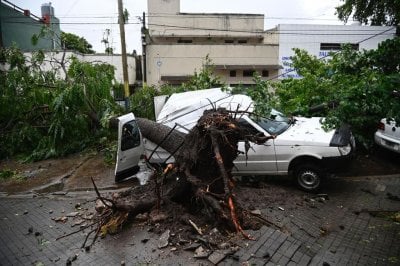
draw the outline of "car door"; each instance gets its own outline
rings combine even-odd
[[[139,170],[138,164],[141,156],[144,150],[143,144],[143,140],[134,115],[131,113],[125,115],[118,117],[118,138],[117,157],[115,171],[115,181],[118,182],[137,173]]]
[[[235,166],[232,172],[239,174],[259,175],[268,174],[273,174],[277,173],[277,169],[275,149],[274,140],[269,140],[262,144],[258,144],[251,142],[249,142],[250,145],[246,155],[246,144],[243,140],[238,143],[238,150],[245,153],[243,154],[239,154],[237,158],[234,162]],[[268,134],[256,125],[248,121],[244,117],[239,120],[241,127],[246,127],[250,134]]]

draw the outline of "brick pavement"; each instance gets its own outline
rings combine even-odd
[[[279,204],[273,204],[261,210],[264,216],[282,227],[282,231],[265,226],[251,234],[255,236],[255,241],[239,241],[241,248],[234,254],[225,258],[219,265],[251,264],[256,265],[400,265],[400,224],[380,216],[382,211],[400,211],[400,201],[389,199],[389,195],[400,196],[400,175],[369,178],[333,179],[327,191],[329,199],[323,200],[301,192],[292,192],[304,196],[304,204],[295,208],[287,208],[283,211],[278,208]],[[209,260],[195,260],[192,252],[180,250],[174,251],[169,248],[161,250],[157,248],[158,235],[147,231],[145,227],[139,228],[132,226],[120,234],[99,240],[89,252],[80,249],[85,236],[82,232],[56,241],[57,237],[77,229],[70,226],[73,222],[57,223],[50,218],[58,217],[74,211],[77,203],[84,209],[93,207],[93,191],[88,196],[83,193],[74,195],[42,197],[25,196],[21,197],[0,196],[0,265],[34,265],[40,263],[47,265],[65,265],[68,258],[77,253],[77,259],[71,264],[80,265],[120,265],[122,260],[128,265],[145,264],[180,265],[210,265]]]
[[[69,220],[65,223],[55,222],[50,218],[56,218],[76,211],[75,206],[78,202],[84,208],[92,208],[94,204],[91,197],[82,197],[78,195],[71,198],[65,197],[0,197],[0,265],[42,265],[66,265],[67,260],[77,254],[77,259],[71,263],[75,265],[121,265],[122,260],[128,265],[156,263],[172,265],[179,264],[195,264],[193,253],[183,251],[176,253],[168,248],[160,250],[157,246],[159,236],[154,233],[147,232],[145,228],[136,228],[133,226],[125,229],[123,233],[112,236],[108,235],[105,239],[99,239],[89,251],[82,250],[81,246],[88,230],[57,240],[61,235],[75,231],[77,227],[71,227],[73,223]],[[182,257],[182,253],[187,255]]]
[[[335,179],[331,181],[327,200],[305,201],[308,203],[302,208],[296,208],[283,211],[279,210],[277,204],[261,211],[285,229],[282,232],[265,226],[257,234],[257,242],[248,242],[249,246],[240,250],[231,258],[225,260],[222,265],[236,265],[240,263],[255,265],[389,265],[400,265],[400,224],[388,219],[386,215],[400,212],[400,201],[389,199],[390,195],[400,196],[400,175],[395,176],[348,179]]]

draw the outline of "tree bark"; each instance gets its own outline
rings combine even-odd
[[[160,201],[171,201],[181,204],[189,209],[205,209],[211,219],[221,226],[241,232],[245,237],[250,238],[244,232],[241,226],[244,218],[243,209],[235,200],[234,187],[234,181],[231,174],[233,163],[238,153],[238,142],[249,137],[261,142],[269,138],[248,135],[250,134],[246,129],[241,128],[237,120],[225,109],[205,111],[203,115],[189,133],[185,134],[169,127],[144,118],[136,118],[143,137],[158,145],[175,156],[175,163],[172,169],[168,167],[162,171],[155,171],[153,176],[155,191],[154,195],[138,201],[123,202],[115,200],[113,211],[121,211],[128,212],[132,217],[140,213],[149,211],[154,208],[160,208]],[[170,175],[175,178],[165,178]]]
[[[183,142],[186,135],[176,130],[173,130],[169,127],[147,119],[145,118],[136,118],[139,127],[143,137],[147,139],[156,144],[161,144],[160,146],[171,154],[178,151]]]

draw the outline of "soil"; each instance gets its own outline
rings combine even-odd
[[[62,158],[45,160],[31,163],[23,163],[17,160],[4,160],[0,161],[0,172],[5,171],[12,171],[15,175],[6,179],[0,179],[0,191],[8,194],[32,192],[32,191],[53,192],[59,190],[71,191],[88,190],[92,190],[93,186],[91,180],[92,176],[100,189],[114,189],[132,186],[138,184],[137,180],[133,179],[120,184],[115,184],[114,179],[114,165],[108,165],[105,161],[103,155],[98,153],[82,152]],[[54,186],[49,186],[49,184],[54,184]],[[51,187],[47,190],[44,188]]]

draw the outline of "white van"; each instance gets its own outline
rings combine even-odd
[[[263,144],[252,143],[247,155],[240,153],[234,162],[235,166],[231,172],[235,175],[292,175],[301,189],[308,191],[314,191],[320,188],[321,182],[327,174],[344,167],[344,164],[349,163],[355,149],[355,142],[349,127],[345,126],[335,130],[324,131],[321,123],[323,118],[315,117],[310,118],[298,117],[288,118],[276,110],[272,110],[270,117],[262,118],[248,115],[253,109],[252,99],[245,95],[232,95],[220,89],[210,89],[174,94],[161,102],[163,106],[156,106],[160,111],[157,116],[156,121],[172,128],[175,124],[179,125],[177,129],[185,133],[193,127],[205,110],[220,107],[235,111],[240,110],[247,112],[243,115],[238,115],[239,123],[255,134],[263,134],[267,136],[276,135],[275,139],[269,140]],[[125,143],[130,137],[124,137],[123,133],[126,127],[137,126],[132,113],[119,118],[119,132],[118,151],[116,169],[116,181],[120,179],[138,170],[137,165],[140,156],[143,152],[147,155],[153,153],[151,161],[160,163],[170,162],[174,158],[160,147],[154,152],[155,144],[141,137],[138,129],[131,129],[135,141],[130,140],[129,146]],[[244,152],[246,144],[242,140],[238,145],[238,150]],[[156,102],[161,103],[159,98]]]

